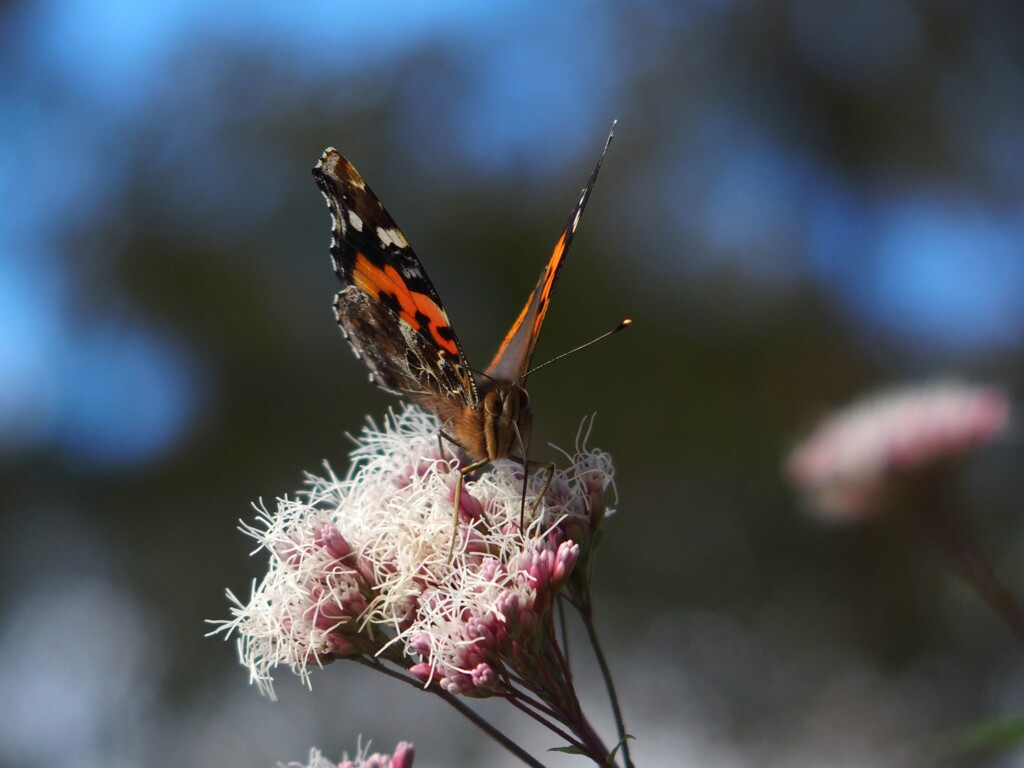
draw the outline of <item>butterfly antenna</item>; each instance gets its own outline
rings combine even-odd
[[[629,318],[625,318],[613,329],[608,331],[585,343],[560,354],[555,357],[550,359],[543,363],[532,368],[520,377],[520,380],[524,380],[529,375],[553,363],[588,347],[631,326],[633,321]]]
[[[489,375],[484,371],[473,368],[468,369],[473,373],[482,377],[497,385],[497,381],[494,377]]]

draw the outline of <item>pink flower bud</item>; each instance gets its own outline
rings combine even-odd
[[[429,657],[432,649],[431,638],[429,633],[420,631],[414,634],[409,640],[408,647],[411,652],[424,658]]]
[[[496,686],[498,682],[498,676],[493,667],[485,662],[481,662],[472,669],[471,678],[474,686],[479,689],[486,690],[493,690]]]
[[[435,670],[428,662],[419,662],[410,666],[408,670],[413,676],[425,683],[433,676],[435,676]]]
[[[479,576],[481,580],[488,581],[494,581],[499,573],[502,569],[502,564],[497,558],[488,558],[479,564]]]
[[[493,621],[487,618],[479,617],[471,617],[466,624],[464,635],[468,640],[478,640],[477,647],[483,646],[491,648],[495,647],[496,628]]]
[[[560,544],[557,552],[555,564],[552,575],[553,588],[559,589],[565,582],[574,569],[579,557],[580,549],[578,543],[566,541]]]
[[[343,536],[334,524],[330,523],[323,526],[321,530],[320,535],[323,545],[332,556],[339,560],[345,558],[353,551],[351,546]]]
[[[368,606],[368,602],[365,596],[361,592],[356,589],[352,589],[346,591],[343,597],[342,607],[346,614],[353,617],[358,617],[365,611]]]
[[[374,577],[375,570],[373,561],[367,558],[364,554],[360,554],[358,560],[357,571],[368,586],[372,587],[376,585],[376,581]]]
[[[324,630],[329,630],[335,627],[349,616],[337,603],[329,599],[320,602],[312,606],[306,610],[305,618],[310,621],[318,628]]]
[[[327,650],[333,657],[343,658],[347,658],[360,655],[363,651],[361,643],[355,638],[340,632],[328,632],[325,639],[326,641]]]
[[[465,486],[463,486],[459,500],[459,515],[462,522],[470,523],[480,518],[483,514],[484,509],[482,503],[476,498],[468,492]],[[451,496],[451,503],[454,504],[455,496],[455,489],[453,486],[450,492]]]
[[[396,747],[391,763],[391,768],[412,768],[415,754],[414,745],[410,742],[400,742]]]
[[[271,551],[282,561],[294,569],[298,567],[303,557],[303,551],[294,540],[289,539],[275,542],[271,545]]]
[[[460,533],[465,540],[464,551],[467,554],[475,554],[473,555],[485,554],[489,551],[490,545],[485,536],[475,528],[460,528]],[[465,518],[460,512],[460,519],[464,520]]]
[[[460,695],[474,692],[476,687],[471,677],[465,673],[452,669],[439,682],[440,686],[449,693],[453,695]]]
[[[497,600],[495,604],[495,613],[497,617],[507,625],[510,622],[516,623],[519,613],[519,596],[511,592],[504,592]]]

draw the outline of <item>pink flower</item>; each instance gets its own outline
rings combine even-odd
[[[285,765],[279,764],[279,768],[412,768],[415,750],[413,744],[409,742],[400,742],[396,747],[393,755],[389,755],[377,753],[367,754],[369,748],[359,748],[354,758],[343,755],[341,761],[336,763],[324,757],[320,751],[315,748],[310,750],[308,762],[304,764],[292,762]]]
[[[355,760],[344,759],[338,764],[338,768],[412,768],[414,756],[414,746],[408,742],[399,742],[393,755],[386,755],[377,753],[356,758]]]
[[[336,659],[351,658],[444,698],[520,758],[532,760],[513,740],[475,718],[455,696],[502,698],[526,712],[599,764],[612,762],[607,749],[583,713],[555,622],[558,597],[580,614],[597,653],[601,653],[593,632],[590,566],[614,486],[612,461],[606,453],[586,448],[582,432],[574,453],[565,453],[557,469],[532,469],[527,475],[520,462],[499,460],[467,476],[461,492],[457,535],[453,546],[453,505],[460,458],[438,450],[438,419],[414,406],[390,414],[381,430],[370,425],[357,439],[349,472],[341,479],[328,468],[325,477],[307,476],[307,490],[278,500],[275,513],[260,506],[258,522],[244,528],[268,555],[268,571],[245,602],[230,593],[232,616],[214,631],[236,635],[240,659],[261,691],[273,698],[273,673],[284,665],[309,685],[312,671]],[[335,765],[313,751],[308,768],[409,768],[414,757],[411,745],[399,745],[393,756],[360,754]],[[616,718],[620,742],[627,737],[620,717]],[[615,695],[606,668],[601,668],[611,696]]]
[[[604,499],[612,485],[612,464],[607,454],[578,447],[548,482],[547,470],[531,471],[527,485],[526,530],[519,529],[523,513],[523,466],[509,460],[496,462],[465,482],[460,499],[459,537],[452,552],[452,518],[457,459],[437,455],[437,420],[411,406],[388,419],[383,430],[366,428],[357,444],[347,478],[309,476],[309,489],[294,498],[279,498],[276,514],[261,509],[260,524],[246,529],[270,555],[269,570],[246,604],[233,596],[233,618],[220,629],[238,634],[239,653],[253,681],[272,697],[272,670],[284,664],[308,684],[310,670],[334,659],[357,657],[396,665],[415,678],[453,694],[477,697],[509,695],[516,681],[532,678],[539,665],[559,660],[557,652],[540,661],[520,649],[543,649],[552,642],[554,601],[585,559],[580,550],[592,551],[596,530],[608,510]],[[564,670],[544,669],[544,681],[564,679]]]
[[[935,383],[872,396],[828,417],[790,454],[786,469],[790,480],[804,493],[813,509],[830,518],[860,519],[879,513],[899,483],[946,464],[994,441],[1009,427],[1010,407],[1008,397],[1001,389],[952,383]]]

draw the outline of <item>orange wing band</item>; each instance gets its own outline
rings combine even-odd
[[[567,232],[563,231],[555,246],[553,253],[546,270],[545,278],[538,301],[538,312],[533,324],[533,337],[537,336],[545,316],[549,298],[559,271],[561,263],[566,251],[566,240]]]
[[[352,271],[352,281],[359,289],[376,298],[384,294],[391,295],[397,304],[400,318],[415,330],[428,333],[433,341],[451,355],[458,355],[458,349],[453,338],[445,338],[439,331],[450,327],[446,313],[429,297],[423,294],[411,292],[393,266],[386,264],[382,268],[375,265],[363,253],[357,253]]]

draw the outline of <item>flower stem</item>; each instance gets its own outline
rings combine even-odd
[[[571,688],[558,697],[558,701],[547,697],[541,702],[526,692],[536,689],[528,680],[509,674],[509,681],[518,683],[518,687],[510,687],[513,692],[505,697],[510,703],[587,755],[600,765],[605,766],[610,765],[610,753],[583,713],[575,693]],[[569,727],[579,738],[575,738],[554,723],[562,723]],[[544,691],[553,692],[557,687],[549,680],[545,686],[541,686]],[[542,663],[539,667],[547,666]]]
[[[530,689],[521,678],[514,678],[510,677],[508,686],[517,700],[528,705],[538,712],[549,718],[558,719],[561,714],[544,702],[539,700],[528,693]],[[510,684],[515,681],[516,687]]]
[[[925,530],[932,543],[949,558],[959,575],[989,606],[993,611],[1015,635],[1020,642],[1024,644],[1024,614],[1014,598],[999,580],[986,557],[974,543],[964,526],[957,524],[945,510],[939,509],[935,513],[921,515]]]
[[[629,738],[626,732],[623,718],[611,672],[597,634],[593,619],[592,605],[588,602],[579,606],[579,611],[605,684],[616,725],[621,750],[626,768],[633,768],[628,744]]]
[[[557,613],[560,641],[567,667],[571,670],[571,662],[568,633],[565,605],[568,599],[560,594],[557,601]]]
[[[455,709],[525,764],[534,768],[546,768],[542,764],[494,726],[485,720],[472,709],[451,694],[434,686],[424,689],[420,681],[387,667],[375,660],[365,657],[353,657],[356,661],[383,673],[395,679],[411,685],[420,690],[425,690],[439,697]]]
[[[489,735],[524,763],[532,768],[544,768],[543,764],[531,756],[517,744],[480,716],[473,710],[453,695],[445,691],[435,689],[434,693],[440,697]]]
[[[540,712],[534,709],[535,703],[522,697],[520,692],[504,696],[507,701],[522,712],[566,741],[567,743],[585,753],[590,754],[586,744],[578,740],[546,718],[542,716]]]
[[[560,703],[561,721],[571,726],[574,732],[582,737],[590,746],[590,754],[597,764],[607,766],[612,764],[610,752],[584,714],[572,680],[571,671],[551,628],[549,634],[548,651],[553,657],[551,667],[562,670],[562,679],[565,684],[566,694]]]

